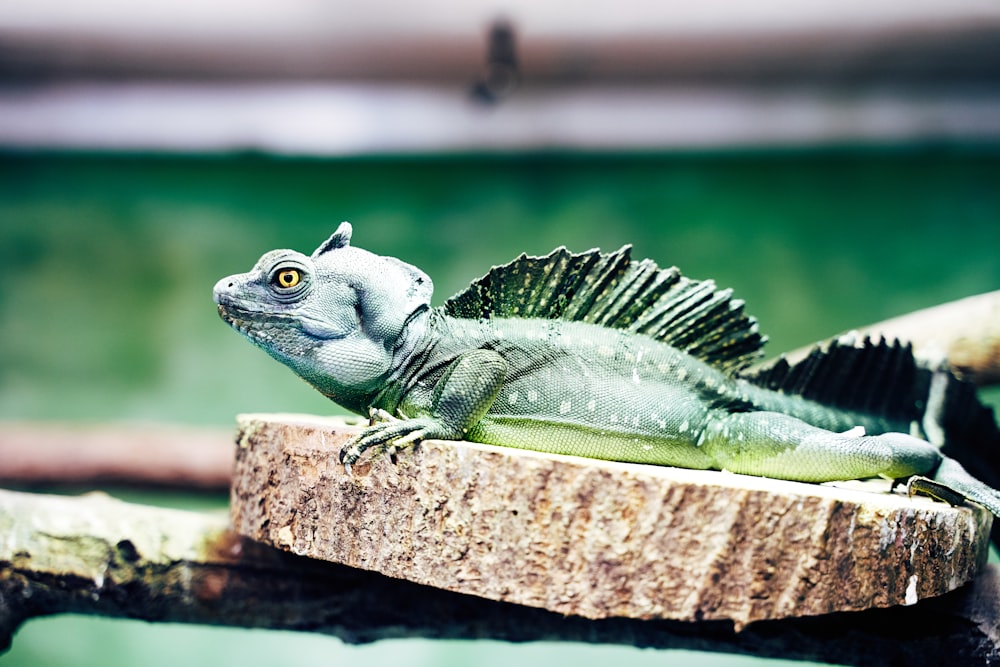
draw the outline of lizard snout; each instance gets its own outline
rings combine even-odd
[[[218,305],[225,305],[233,302],[233,292],[238,283],[236,275],[223,278],[216,283],[213,289],[213,301]]]

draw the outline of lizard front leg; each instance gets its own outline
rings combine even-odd
[[[507,364],[501,355],[491,350],[478,349],[460,355],[450,366],[435,386],[429,412],[397,420],[385,421],[370,426],[341,450],[340,461],[346,465],[354,464],[367,450],[374,448],[384,449],[390,445],[401,447],[426,439],[460,440],[479,422],[493,404],[507,374]]]

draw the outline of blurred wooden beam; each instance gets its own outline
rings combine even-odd
[[[205,428],[160,424],[105,424],[0,422],[0,483],[24,486],[61,485],[95,488],[104,486],[123,485],[222,492],[228,490],[233,462],[233,441],[231,429]]]
[[[681,80],[837,82],[993,82],[1000,65],[1000,6],[975,0],[954,0],[950,2],[781,1],[764,5],[733,0],[659,4],[635,0],[583,7],[567,0],[541,4],[517,0],[501,5],[483,0],[454,3],[410,3],[388,0],[366,3],[264,0],[204,2],[181,0],[163,6],[147,2],[37,0],[6,6],[0,17],[0,74],[18,79],[26,76],[211,78],[470,81],[485,60],[490,26],[501,19],[513,25],[519,65],[525,79],[534,83]]]

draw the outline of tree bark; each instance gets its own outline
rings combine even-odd
[[[645,621],[620,618],[592,620],[440,590],[341,565],[306,559],[234,535],[224,515],[186,512],[127,504],[99,494],[73,498],[0,491],[0,650],[7,647],[20,624],[31,617],[70,612],[168,622],[186,622],[328,633],[352,643],[402,637],[489,639],[512,641],[554,640],[724,652],[859,665],[912,664],[983,664],[1000,659],[996,628],[1000,626],[1000,572],[990,565],[974,582],[954,592],[907,607],[753,623],[737,633],[730,622]]]

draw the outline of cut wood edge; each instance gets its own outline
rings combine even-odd
[[[339,449],[356,430],[339,420],[302,415],[241,415],[231,505],[235,530],[249,538],[307,557],[335,562],[442,589],[594,619],[618,617],[682,620],[731,620],[738,628],[755,621],[910,604],[951,591],[971,580],[986,561],[992,516],[980,507],[952,507],[923,498],[704,471],[608,462],[462,442],[427,441],[394,457],[375,457],[346,473],[338,460]]]

